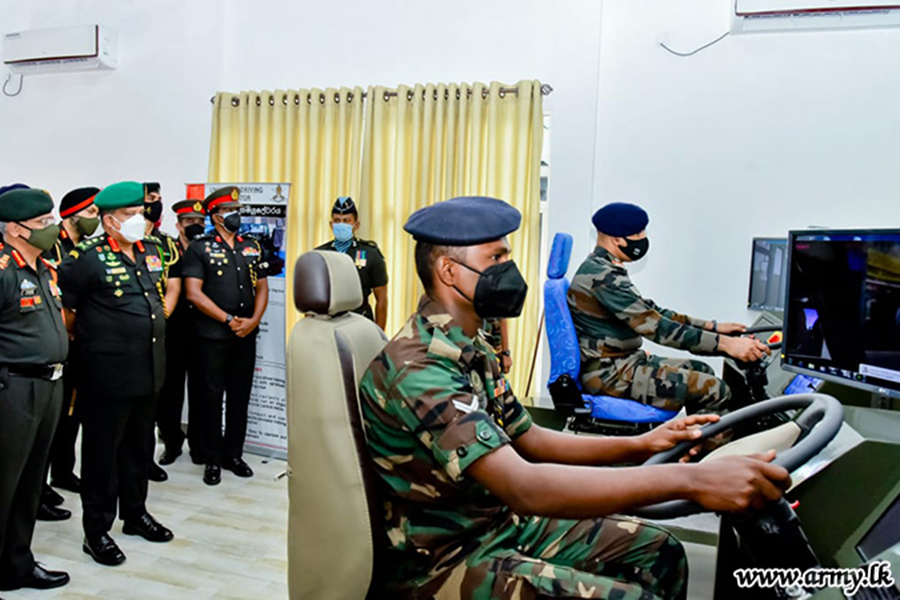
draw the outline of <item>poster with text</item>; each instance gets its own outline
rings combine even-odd
[[[222,187],[236,186],[240,190],[241,214],[241,228],[239,234],[248,234],[259,241],[263,252],[263,262],[268,264],[273,272],[268,277],[269,296],[268,307],[261,321],[257,341],[255,370],[250,400],[245,450],[257,454],[286,459],[287,449],[285,343],[285,284],[284,265],[286,245],[286,228],[290,183],[203,183],[187,185],[187,198],[200,200]]]

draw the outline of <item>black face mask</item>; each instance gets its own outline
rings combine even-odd
[[[160,220],[163,210],[162,202],[156,202],[148,203],[144,202],[144,215],[147,220],[155,224]]]
[[[645,256],[649,248],[649,238],[645,238],[637,240],[630,240],[626,238],[625,239],[626,244],[623,246],[619,246],[620,250],[629,258],[633,261],[639,260]]]
[[[455,288],[458,293],[468,300],[473,303],[476,314],[483,319],[500,318],[515,318],[521,314],[527,294],[528,287],[513,260],[497,264],[492,265],[483,271],[479,271],[461,262],[459,264],[469,270],[480,275],[475,291],[474,299],[469,298],[459,289]]]
[[[192,224],[183,228],[185,237],[190,241],[194,239],[200,235],[204,232],[204,225],[200,224]]]
[[[223,227],[231,233],[237,233],[241,226],[241,217],[240,212],[236,211],[224,215],[223,221]]]

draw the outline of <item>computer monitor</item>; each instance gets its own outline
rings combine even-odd
[[[750,283],[748,301],[748,308],[752,310],[761,310],[781,313],[784,309],[784,301],[786,286],[787,242],[786,238],[753,238],[753,244]]]
[[[788,371],[806,374],[888,396],[900,397],[900,229],[888,230],[835,230],[793,231],[788,235],[789,263],[784,324],[783,367]]]

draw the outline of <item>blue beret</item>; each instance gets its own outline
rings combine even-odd
[[[600,232],[613,237],[625,237],[637,234],[646,229],[649,219],[647,212],[643,209],[633,204],[620,202],[615,202],[606,205],[596,211],[592,218],[593,225]]]
[[[440,245],[457,246],[472,246],[499,239],[519,228],[521,221],[521,215],[519,211],[502,200],[486,197],[458,197],[422,208],[411,215],[403,228],[417,241]]]

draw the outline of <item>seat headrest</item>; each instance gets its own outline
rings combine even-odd
[[[568,269],[573,242],[572,236],[566,233],[558,233],[554,236],[548,261],[547,270],[547,276],[551,279],[559,279],[565,277]]]
[[[295,265],[294,276],[294,302],[299,311],[332,316],[359,308],[363,302],[362,290],[357,270],[352,259],[347,254],[331,251],[310,251],[300,256]]]

